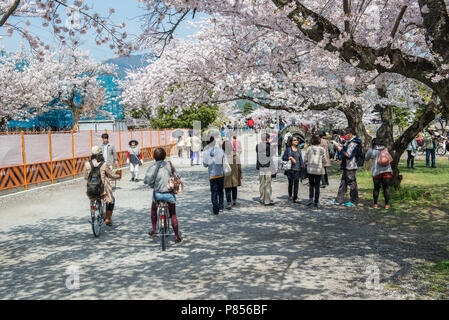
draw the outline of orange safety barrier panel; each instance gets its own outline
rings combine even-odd
[[[70,177],[76,178],[83,173],[85,163],[90,157],[90,147],[101,144],[101,132],[84,131],[78,132],[67,131],[69,132],[34,132],[0,133],[2,145],[0,149],[4,156],[0,160],[0,190],[22,187],[26,189],[29,185],[47,182],[53,183],[59,179]],[[161,146],[167,150],[167,156],[175,152],[175,144],[171,130],[136,130],[128,131],[109,132],[111,143],[115,145],[119,162],[123,167],[126,163],[126,156],[128,148],[128,143],[131,138],[137,140],[140,145],[144,161],[151,160],[154,148]],[[38,162],[28,163],[30,158],[38,160]],[[1,166],[3,161],[7,165]],[[180,129],[185,131],[189,129]]]

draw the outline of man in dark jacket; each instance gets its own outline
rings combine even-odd
[[[359,198],[358,197],[358,188],[356,178],[356,174],[358,167],[357,158],[357,154],[361,146],[362,141],[356,136],[356,131],[352,128],[345,128],[345,137],[348,139],[343,148],[338,147],[338,150],[341,155],[341,164],[340,169],[343,171],[341,181],[338,192],[337,199],[331,201],[331,204],[335,204],[338,205],[343,204],[348,207],[357,206]],[[346,203],[344,201],[344,197],[348,187],[349,187],[350,191],[350,197],[351,201]]]
[[[256,169],[259,170],[260,192],[260,202],[267,206],[271,206],[275,204],[271,202],[272,186],[271,188],[272,177],[275,177],[276,171],[275,165],[273,160],[273,156],[277,151],[272,149],[270,135],[266,133],[262,133],[262,141],[256,147],[257,158]]]

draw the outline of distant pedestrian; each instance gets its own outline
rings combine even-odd
[[[143,165],[143,158],[142,153],[139,147],[138,146],[138,141],[136,140],[131,140],[129,143],[129,147],[127,153],[127,164],[129,164],[130,168],[131,177],[131,181],[138,181],[139,167],[141,165]]]
[[[438,142],[439,134],[436,130],[436,127],[432,124],[424,134],[424,142],[426,150],[426,167],[436,168],[436,146]]]
[[[276,150],[272,150],[270,135],[266,133],[262,133],[262,141],[256,146],[257,160],[256,164],[256,168],[259,172],[259,180],[260,202],[266,206],[271,206],[275,204],[271,200],[272,188],[271,184],[272,182],[272,178],[276,176],[276,168],[272,157],[276,154]]]
[[[191,146],[192,148],[192,135],[190,132],[189,135],[186,140],[186,154],[187,158],[191,159],[192,155],[191,152],[192,154]]]
[[[418,147],[417,142],[415,138],[413,138],[413,140],[408,144],[407,149],[407,168],[410,169],[415,169],[414,166],[414,161]]]
[[[233,143],[237,139],[233,139],[233,142],[228,141],[223,142],[222,147],[226,155],[226,157],[229,162],[231,169],[231,174],[224,177],[224,185],[227,203],[226,209],[230,209],[237,204],[237,187],[241,186],[242,174],[242,170],[240,161],[239,152],[237,152],[236,142],[234,146]]]
[[[318,207],[320,192],[320,185],[322,176],[325,172],[325,166],[328,160],[326,157],[326,152],[324,148],[320,146],[321,142],[320,136],[316,134],[311,137],[311,145],[306,149],[304,160],[307,167],[307,172],[309,180],[309,200],[305,205],[309,206],[313,204],[316,207]]]
[[[291,170],[286,170],[284,174],[287,175],[288,181],[288,195],[290,201],[297,202],[298,197],[299,185],[300,176],[301,170],[304,164],[302,154],[299,148],[299,138],[296,136],[292,136],[287,143],[287,146],[282,157],[282,161],[291,161]]]
[[[356,136],[356,131],[352,128],[349,127],[345,129],[345,134],[344,138],[346,141],[343,148],[339,147],[337,148],[341,155],[341,162],[340,169],[343,171],[340,185],[338,191],[337,199],[330,202],[337,205],[343,204],[348,207],[357,206],[359,201],[358,192],[358,188],[356,178],[356,174],[358,167],[357,155],[360,150],[362,141]],[[348,187],[350,190],[350,202],[344,203],[344,197]]]
[[[320,145],[325,151],[326,158],[326,162],[324,166],[324,174],[322,175],[321,182],[321,187],[324,188],[329,185],[328,175],[327,168],[331,166],[330,159],[331,159],[329,151],[329,143],[327,139],[326,132],[322,131],[319,136],[320,136]]]
[[[193,135],[192,140],[191,138],[192,143],[191,150],[192,150],[191,155],[191,166],[193,166],[194,162],[195,158],[196,159],[195,163],[196,165],[200,165],[200,156],[201,146],[201,142],[200,138],[196,135]]]
[[[392,172],[391,161],[392,159],[384,143],[381,139],[375,138],[372,142],[372,147],[368,151],[365,157],[366,160],[374,159],[373,160],[372,174],[374,186],[373,192],[374,208],[378,208],[378,200],[380,189],[382,186],[385,202],[385,209],[389,209],[390,191],[389,186],[391,182],[392,176],[393,170]]]

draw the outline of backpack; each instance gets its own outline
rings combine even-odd
[[[364,165],[365,159],[365,155],[366,153],[362,145],[360,143],[357,147],[356,159],[357,165],[358,167],[362,167]]]
[[[381,150],[379,155],[377,159],[378,164],[381,166],[387,166],[393,161],[392,157],[386,148],[382,150]]]
[[[168,185],[169,191],[175,193],[173,194],[177,194],[181,191],[179,189],[183,190],[184,186],[182,181],[178,175],[175,172],[172,164],[171,161],[168,161],[169,165],[170,163],[171,172],[171,176],[168,181]]]
[[[96,168],[93,164],[91,160],[89,162],[91,167],[91,171],[89,174],[87,184],[87,195],[91,197],[100,197],[104,192],[104,184],[102,180],[101,179],[101,173],[100,169],[104,163],[104,161],[102,161]]]

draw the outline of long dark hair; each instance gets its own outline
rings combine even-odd
[[[91,156],[91,160],[92,160],[96,159],[99,163],[104,161],[104,157],[103,154],[99,153],[101,154],[93,155]]]

